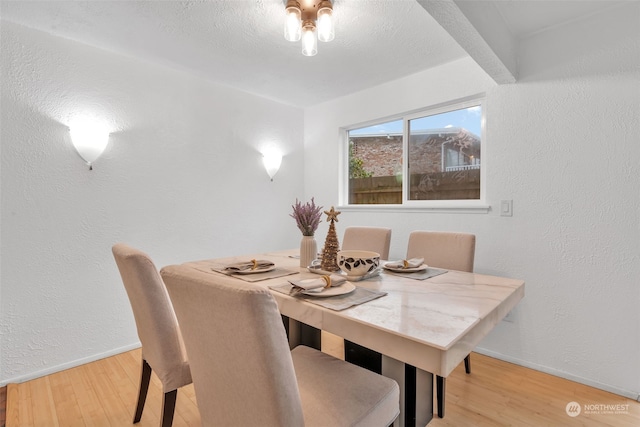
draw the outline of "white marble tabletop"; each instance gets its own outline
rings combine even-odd
[[[446,377],[508,313],[524,295],[524,282],[520,280],[456,271],[449,271],[444,274],[424,280],[416,280],[382,272],[379,276],[355,283],[355,285],[387,292],[387,296],[341,311],[335,311],[276,292],[272,292],[283,314],[301,322],[338,335],[390,357],[431,373]],[[186,264],[207,272],[213,264],[224,264],[254,259],[272,260],[278,267],[299,271],[300,276],[296,275],[274,278],[253,283],[265,287],[284,283],[291,278],[317,277],[299,266],[299,260],[290,256],[297,255],[297,250],[286,251],[192,262]],[[236,281],[240,279],[212,272],[224,281]]]

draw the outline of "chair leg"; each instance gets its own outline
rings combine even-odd
[[[436,376],[437,398],[437,409],[439,418],[443,418],[445,413],[444,408],[445,410],[445,392],[446,386],[445,388],[446,383],[445,378],[440,376]]]
[[[177,395],[177,389],[164,393],[163,404],[163,411],[161,426],[164,427],[171,427],[173,419]]]
[[[141,418],[145,403],[149,385],[152,371],[152,369],[145,359],[142,359],[142,368],[140,384],[139,389],[139,393],[137,405],[133,421],[134,424],[139,422]]]
[[[470,360],[470,355],[467,355],[464,360],[465,366],[465,370],[467,374],[469,374],[471,373]]]

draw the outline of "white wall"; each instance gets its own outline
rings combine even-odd
[[[345,210],[339,218],[338,231],[351,224],[393,226],[391,257],[404,257],[409,231],[416,229],[465,231],[477,234],[476,271],[526,280],[526,295],[512,315],[513,322],[502,322],[480,345],[478,351],[637,399],[640,391],[640,203],[640,144],[640,31],[637,22],[640,4],[635,2],[589,20],[540,34],[520,43],[520,81],[513,85],[495,86],[471,60],[464,59],[387,84],[305,110],[305,193],[338,204],[338,128],[413,110],[486,90],[487,130],[482,162],[487,169],[487,201],[494,209],[487,214],[458,214]],[[498,208],[501,199],[513,199],[514,217],[499,217]]]
[[[125,241],[149,253],[158,266],[225,255],[287,248],[299,245],[299,234],[289,214],[296,197],[303,198],[302,170],[303,111],[204,81],[181,72],[159,67],[2,21],[1,39],[2,103],[1,114],[1,220],[0,383],[25,380],[139,345],[130,308],[109,248],[116,242]],[[110,123],[113,132],[105,154],[90,171],[73,150],[66,123],[75,113],[95,112]],[[285,152],[282,168],[271,183],[262,165],[260,149],[274,143]]]

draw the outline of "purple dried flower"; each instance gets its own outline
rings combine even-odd
[[[289,215],[296,220],[297,226],[304,236],[313,236],[319,224],[321,218],[322,206],[317,206],[316,207],[313,196],[311,200],[303,205],[297,198],[295,205],[292,205],[293,213]]]

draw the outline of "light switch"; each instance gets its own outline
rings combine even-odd
[[[501,206],[500,215],[503,216],[507,216],[511,217],[513,214],[513,201],[511,200],[502,200],[501,202]]]

